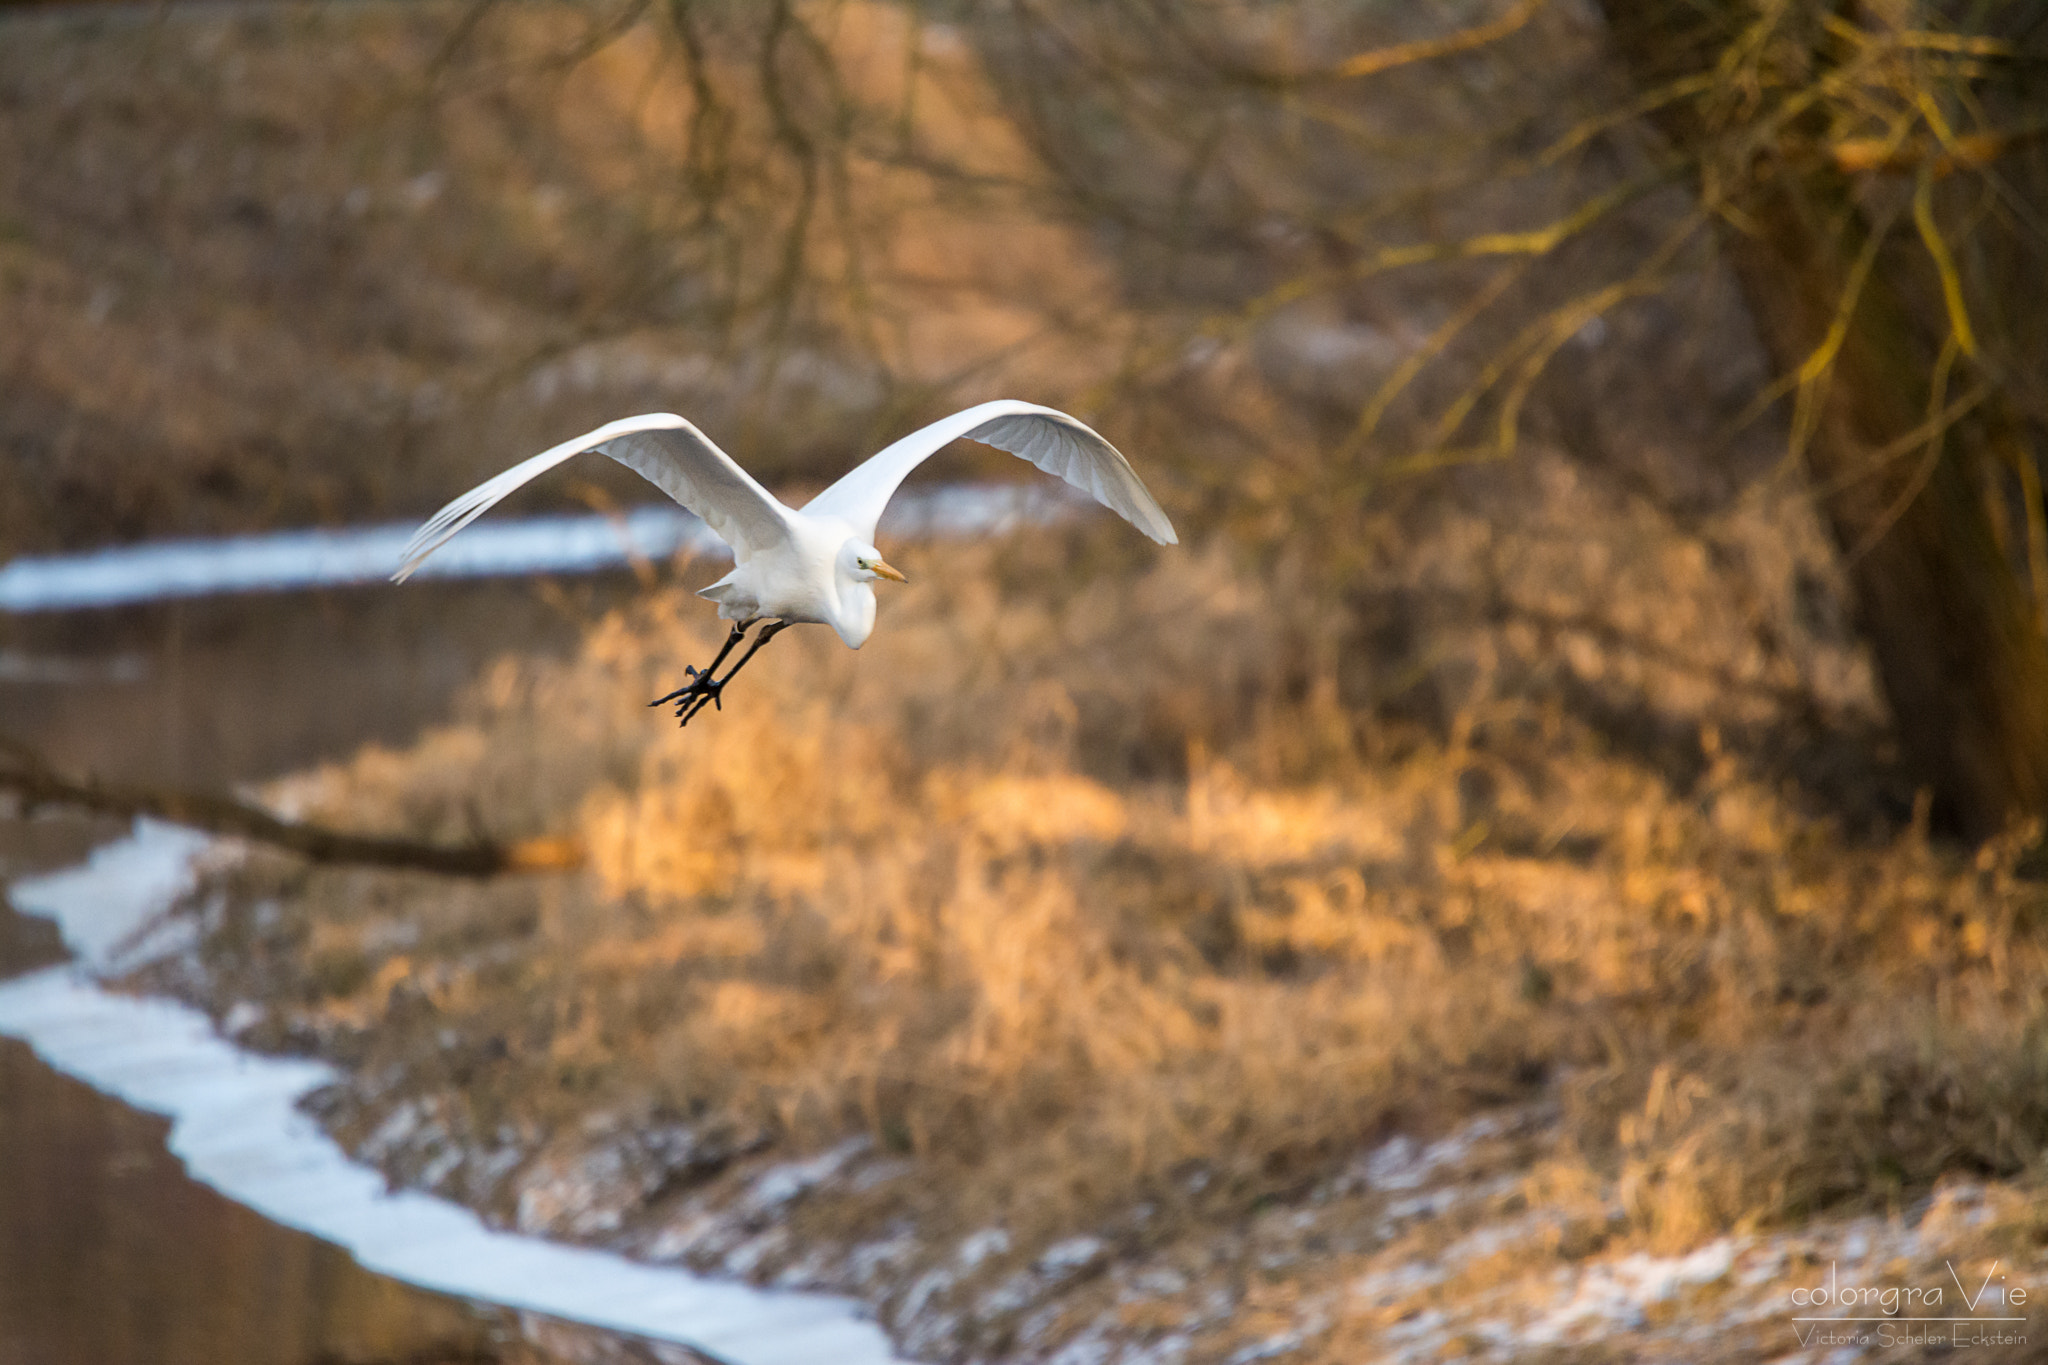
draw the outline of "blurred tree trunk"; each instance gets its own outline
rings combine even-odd
[[[1964,834],[1984,838],[2014,816],[2048,809],[2048,649],[2032,594],[2003,547],[1982,489],[1998,443],[2019,440],[1994,391],[1974,415],[1954,423],[1930,423],[1930,401],[1946,318],[1921,316],[1910,271],[1928,268],[1927,258],[1877,247],[1859,288],[1857,277],[1875,229],[1851,179],[1818,150],[1826,136],[1818,118],[1789,123],[1746,164],[1731,165],[1716,140],[1724,133],[1691,105],[1673,105],[1657,120],[1663,133],[1698,166],[1728,211],[1719,215],[1724,247],[1777,373],[1792,375],[1821,351],[1851,298],[1839,351],[1813,398],[1803,452],[1809,479],[1847,564],[1860,626],[1871,648],[1906,758]],[[1726,41],[1753,31],[1754,8],[1743,0],[1601,0],[1620,55],[1635,84],[1646,92],[1713,68]],[[1825,53],[1809,53],[1812,72],[1827,71]]]

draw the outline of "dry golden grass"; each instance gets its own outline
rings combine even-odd
[[[250,870],[240,931],[216,941],[217,963],[298,981],[301,1023],[353,1037],[341,1050],[442,1082],[479,1132],[509,1116],[553,1132],[600,1111],[705,1116],[801,1151],[862,1131],[929,1172],[905,1199],[942,1227],[1003,1222],[1028,1240],[1096,1223],[1141,1198],[1201,1217],[1289,1191],[1395,1128],[1429,1131],[1508,1100],[1555,1094],[1564,1120],[1529,1190],[1557,1207],[1616,1196],[1645,1244],[1665,1248],[1839,1204],[1884,1206],[1950,1172],[2011,1176],[2036,1168],[2048,1130],[2040,886],[2015,874],[2023,837],[1963,854],[1910,827],[1859,844],[1796,790],[1758,777],[1708,729],[1692,781],[1609,745],[1556,704],[1500,693],[1473,697],[1444,734],[1356,717],[1289,677],[1322,628],[1271,580],[1197,553],[1056,587],[1099,540],[1081,532],[1016,544],[909,552],[914,586],[890,599],[877,640],[856,657],[819,631],[790,635],[754,665],[725,708],[678,735],[643,709],[716,640],[702,604],[668,592],[597,626],[573,662],[501,664],[460,721],[401,753],[374,751],[293,784],[289,795],[334,820],[427,832],[580,832],[593,856],[581,875],[476,888],[359,873],[294,878],[280,931],[252,931],[246,908],[280,873]]]

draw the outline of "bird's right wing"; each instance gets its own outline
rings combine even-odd
[[[393,581],[405,581],[427,556],[515,489],[586,450],[602,453],[636,471],[698,517],[733,548],[738,561],[744,562],[754,554],[789,542],[790,511],[691,423],[673,414],[650,414],[617,420],[525,460],[448,503],[421,527],[406,546]]]

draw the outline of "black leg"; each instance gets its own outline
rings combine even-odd
[[[750,619],[735,624],[723,646],[708,668],[701,671],[693,666],[685,666],[685,672],[692,679],[690,683],[663,697],[648,704],[653,707],[698,695],[707,688],[711,676],[739,642],[754,621]]]
[[[722,711],[721,695],[724,688],[755,654],[781,631],[793,623],[785,620],[777,620],[764,627],[755,638],[749,648],[727,672],[723,678],[712,680],[709,669],[697,680],[703,684],[701,690],[683,689],[686,694],[678,703],[676,713],[682,726],[686,726],[708,701]]]

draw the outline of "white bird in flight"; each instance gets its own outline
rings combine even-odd
[[[734,551],[734,570],[698,593],[719,604],[719,616],[736,624],[708,669],[685,668],[691,682],[649,705],[675,704],[683,725],[707,703],[719,703],[723,687],[775,634],[796,623],[829,624],[850,648],[859,649],[871,635],[876,619],[875,580],[907,581],[872,544],[879,519],[890,498],[909,472],[956,438],[971,439],[1014,453],[1089,494],[1160,544],[1177,544],[1177,534],[1122,453],[1078,419],[1050,407],[999,399],[963,410],[904,437],[859,465],[800,509],[791,509],[772,495],[692,423],[669,413],[622,418],[534,456],[451,501],[415,532],[392,579],[402,582],[437,548],[517,488],[582,452],[597,451],[631,468],[705,522]],[[752,625],[770,621],[723,678],[715,672]]]

